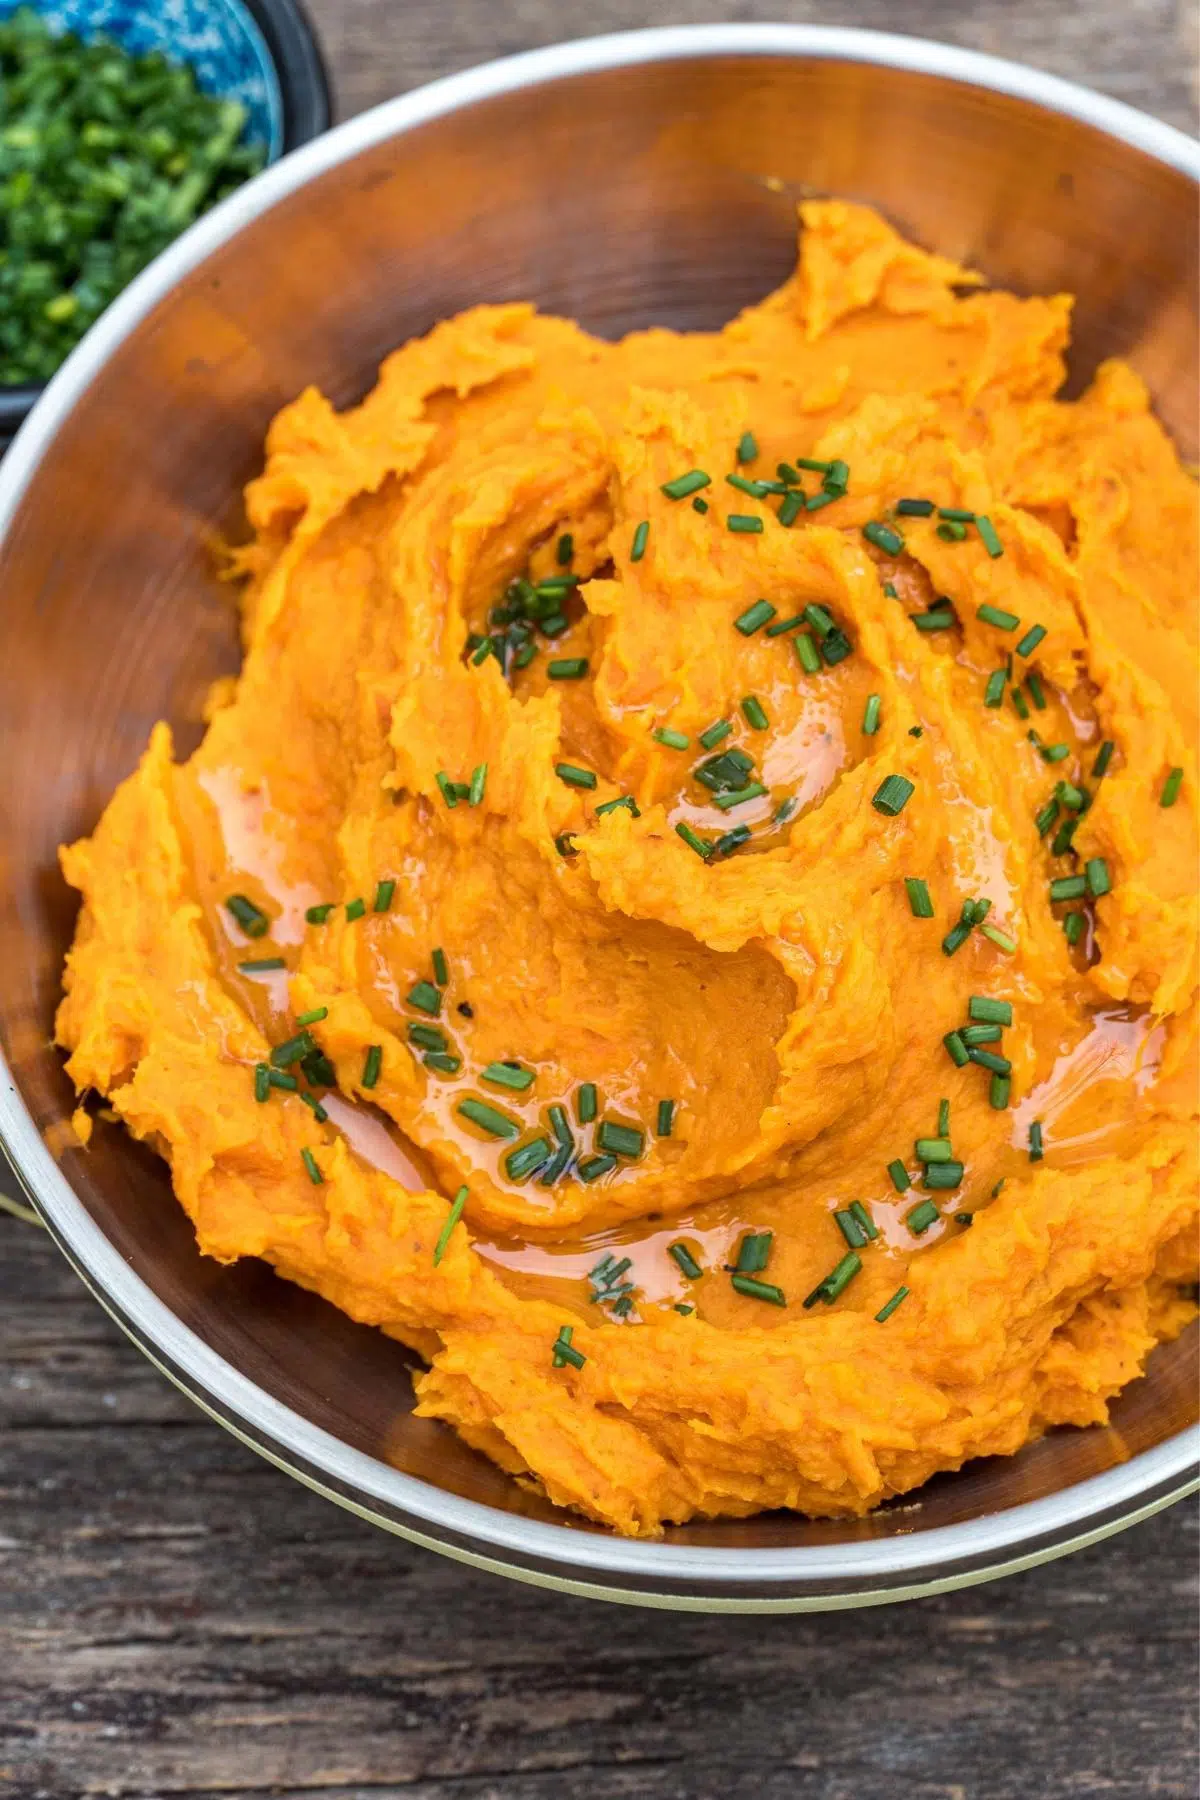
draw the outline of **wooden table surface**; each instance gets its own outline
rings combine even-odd
[[[37,1229],[0,1213],[0,1795],[6,1800],[75,1800],[76,1795],[328,1797],[332,1800],[1047,1800],[1192,1800],[1197,1788],[1195,1510],[1185,1505],[1078,1556],[1002,1583],[892,1609],[767,1620],[662,1615],[556,1597],[462,1569],[364,1525],[272,1469],[193,1410],[120,1336]],[[343,116],[424,80],[521,47],[649,22],[787,17],[908,30],[1015,57],[1079,79],[1194,130],[1194,0],[1102,0],[1071,8],[1045,0],[828,0],[811,4],[638,0],[309,0],[327,49]]]

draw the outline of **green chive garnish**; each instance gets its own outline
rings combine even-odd
[[[433,1252],[433,1263],[435,1267],[439,1265],[445,1253],[454,1230],[462,1216],[468,1195],[468,1188],[464,1185],[459,1188],[442,1228]]]
[[[967,1049],[959,1032],[952,1031],[944,1035],[942,1042],[955,1065],[961,1067],[966,1066],[970,1059]]]
[[[937,525],[936,532],[939,538],[947,542],[964,542],[968,533],[965,525],[957,521],[943,521]]]
[[[862,1267],[861,1258],[853,1251],[849,1251],[823,1281],[805,1299],[803,1304],[806,1310],[820,1300],[830,1305],[838,1298]]]
[[[1181,766],[1176,766],[1170,770],[1163,787],[1159,803],[1162,808],[1170,808],[1175,804],[1183,782],[1184,771]]]
[[[944,607],[929,610],[921,613],[910,615],[911,621],[918,630],[925,633],[952,628],[957,621],[953,609]]]
[[[568,1363],[576,1369],[581,1369],[586,1363],[587,1358],[572,1345],[573,1326],[566,1325],[561,1328],[552,1350],[553,1365],[558,1369]]]
[[[793,489],[786,494],[781,503],[777,513],[778,522],[786,528],[790,528],[799,516],[806,508],[806,500],[801,490]]]
[[[926,1199],[918,1203],[906,1217],[906,1223],[913,1235],[921,1235],[941,1217],[934,1201]]]
[[[875,1316],[875,1321],[881,1323],[886,1322],[910,1292],[907,1286],[901,1285]]]
[[[1004,1110],[1008,1107],[1011,1091],[1011,1075],[993,1074],[989,1090],[989,1101],[992,1108],[996,1110]]]
[[[1034,671],[1029,671],[1026,676],[1026,683],[1035,706],[1039,710],[1045,710],[1047,703],[1043,687],[1039,677]]]
[[[582,1181],[589,1184],[617,1167],[617,1158],[611,1154],[599,1154],[583,1159],[577,1166],[577,1174]]]
[[[915,790],[914,785],[908,778],[897,774],[889,774],[872,797],[872,804],[875,809],[886,816],[895,817],[902,811]]]
[[[286,1068],[293,1064],[301,1061],[318,1047],[308,1031],[304,1031],[273,1048],[268,1059],[274,1068]]]
[[[739,1294],[781,1307],[786,1307],[786,1298],[782,1289],[774,1284],[763,1282],[750,1275],[734,1273],[731,1278],[731,1285]]]
[[[714,804],[721,810],[726,811],[766,794],[768,790],[761,782],[753,782],[734,792],[714,795]]]
[[[419,980],[412,988],[406,997],[406,1003],[434,1017],[440,1012],[442,996],[437,987],[425,980]]]
[[[768,491],[767,485],[760,481],[748,479],[735,473],[725,475],[725,482],[737,490],[757,499],[763,499]]]
[[[256,1101],[262,1103],[268,1100],[271,1088],[270,1069],[265,1063],[260,1063],[255,1066],[254,1077],[254,1095]]]
[[[728,514],[726,520],[727,528],[731,533],[752,534],[762,533],[764,529],[763,519],[758,515]]]
[[[692,500],[692,509],[699,514],[706,514],[709,509],[709,503],[701,497],[697,497]]]
[[[566,1110],[561,1104],[552,1104],[547,1110],[553,1132],[559,1145],[573,1150],[575,1141],[571,1131]]]
[[[938,1113],[937,1138],[948,1138],[950,1131],[950,1102],[948,1098],[942,1098],[939,1103]]]
[[[578,1088],[575,1099],[577,1120],[582,1125],[594,1121],[597,1115],[598,1105],[598,1091],[595,1083],[584,1083]]]
[[[980,537],[989,556],[994,559],[1000,557],[1003,553],[1003,546],[988,515],[978,514],[975,519],[976,528]]]
[[[908,1173],[904,1163],[899,1159],[895,1159],[887,1165],[887,1171],[897,1192],[902,1193],[906,1192],[910,1185]]]
[[[686,1278],[693,1280],[698,1279],[703,1273],[702,1268],[682,1241],[678,1241],[668,1246],[668,1252]]]
[[[797,614],[774,622],[768,628],[766,633],[767,637],[772,638],[796,629],[804,624],[804,614]]]
[[[893,528],[880,522],[872,521],[863,526],[862,530],[864,538],[877,548],[889,555],[896,556],[902,553],[905,547],[903,536]]]
[[[712,847],[699,837],[693,829],[684,822],[678,822],[675,827],[676,834],[702,859],[707,861],[712,853]]]
[[[698,743],[707,750],[714,749],[733,729],[732,722],[727,718],[723,718],[716,721],[698,736]],[[687,748],[686,739],[682,746],[676,746]]]
[[[521,1182],[543,1167],[553,1154],[550,1142],[542,1135],[509,1153],[504,1160],[506,1174],[513,1182]]]
[[[1101,744],[1092,769],[1092,775],[1097,779],[1102,778],[1107,771],[1115,748],[1115,743],[1109,739]]]
[[[952,956],[965,943],[971,932],[973,924],[965,919],[960,919],[943,938],[941,946],[943,953],[947,956]]]
[[[905,878],[905,886],[912,915],[917,918],[933,918],[934,908],[925,880],[918,878]]]
[[[984,923],[980,928],[982,935],[1007,954],[1014,954],[1018,948],[1017,941],[1013,937],[991,923]]]
[[[364,1089],[371,1089],[376,1086],[380,1075],[382,1062],[382,1045],[373,1045],[368,1047],[365,1056],[363,1073],[360,1084]]]
[[[299,1088],[299,1083],[296,1077],[275,1068],[269,1068],[268,1077],[271,1087],[288,1092],[297,1092]]]
[[[569,787],[584,790],[594,790],[597,786],[597,777],[594,771],[588,770],[563,762],[554,764],[555,774]]]
[[[663,484],[661,490],[669,499],[678,500],[688,497],[711,484],[711,477],[703,470],[696,468]]]
[[[453,809],[457,804],[457,795],[455,785],[444,770],[438,770],[435,779],[447,807]]]
[[[644,1131],[606,1120],[600,1124],[596,1137],[597,1146],[602,1151],[636,1159],[643,1154],[645,1139]]]
[[[315,1186],[323,1183],[324,1178],[312,1150],[306,1147],[302,1149],[300,1153],[301,1159],[310,1179]]]
[[[797,809],[798,802],[795,796],[789,796],[782,802],[773,815],[773,821],[778,824],[786,823],[792,816]]]
[[[948,1137],[941,1136],[930,1138],[918,1138],[913,1145],[916,1158],[924,1163],[947,1163],[953,1160],[952,1146]]]
[[[672,1133],[673,1121],[676,1103],[673,1099],[663,1099],[658,1102],[656,1121],[656,1135],[660,1137],[669,1137]]]
[[[825,469],[822,485],[825,490],[835,498],[844,495],[849,483],[850,473],[849,465],[841,458],[829,462]],[[797,458],[797,467],[806,467],[805,463]]]
[[[318,1123],[326,1123],[329,1116],[326,1110],[315,1098],[311,1093],[300,1092],[299,1099],[311,1109]]]
[[[835,1210],[833,1217],[849,1247],[855,1249],[863,1247],[868,1241],[868,1236],[857,1219],[848,1208],[844,1210]]]
[[[1002,704],[1006,680],[1006,673],[1004,669],[995,670],[989,677],[985,689],[985,706],[989,708],[999,708]]]
[[[878,732],[881,716],[882,705],[881,696],[873,694],[868,697],[865,705],[862,726],[863,735],[874,735]]]
[[[334,903],[322,903],[306,909],[305,917],[308,924],[318,925],[325,923],[335,908]]]
[[[257,938],[266,935],[270,922],[266,914],[243,894],[233,894],[226,899],[225,906],[246,935],[252,938]]]
[[[755,695],[745,696],[741,702],[741,708],[743,715],[751,729],[758,731],[766,730],[769,726],[768,716],[761,702]]]
[[[759,1274],[765,1269],[769,1260],[773,1239],[773,1231],[766,1231],[757,1233],[749,1232],[744,1235],[739,1245],[735,1268],[735,1272],[743,1274]]]
[[[895,509],[896,513],[901,516],[927,517],[931,516],[934,510],[934,504],[931,500],[920,498],[903,498],[897,501]]]
[[[962,523],[972,523],[976,517],[975,513],[969,509],[950,507],[938,507],[938,515],[940,519]]]
[[[432,1051],[425,1054],[422,1059],[423,1065],[427,1068],[446,1074],[457,1074],[462,1066],[460,1057],[449,1053]]]
[[[563,533],[558,540],[556,550],[556,559],[559,566],[569,565],[572,560],[574,548],[572,533]]]
[[[600,817],[619,809],[627,809],[634,818],[640,818],[641,814],[632,796],[624,795],[594,807],[595,816]]]
[[[734,624],[739,633],[747,637],[755,633],[775,617],[777,608],[764,599],[759,599],[734,620]]]
[[[999,1024],[981,1024],[962,1027],[959,1034],[967,1048],[976,1047],[1001,1040],[1003,1034]]]
[[[1012,1007],[1010,1002],[985,996],[970,996],[968,1007],[969,1018],[976,1021],[999,1024],[1006,1027],[1011,1026],[1013,1017]]]
[[[1049,745],[1041,744],[1037,746],[1041,755],[1046,762],[1052,764],[1066,760],[1071,754],[1070,748],[1068,744],[1062,742]]]
[[[805,671],[810,674],[818,673],[821,668],[820,656],[813,638],[806,632],[802,632],[793,639],[795,653]]]
[[[1028,1142],[1029,1159],[1031,1162],[1042,1160],[1044,1153],[1042,1125],[1040,1121],[1035,1120],[1029,1127]]]
[[[968,1059],[994,1073],[1005,1075],[1011,1074],[1011,1062],[1005,1057],[983,1048],[973,1046],[968,1049]]]
[[[1005,631],[1015,630],[1020,624],[1020,616],[988,604],[982,604],[977,609],[976,616],[980,621]]]
[[[424,1049],[443,1051],[448,1048],[448,1041],[443,1031],[439,1027],[413,1022],[407,1026],[407,1038]]]
[[[757,441],[752,431],[745,431],[738,442],[736,453],[736,460],[741,464],[746,464],[755,460],[759,453]]]
[[[272,957],[242,961],[237,964],[238,970],[245,974],[253,974],[286,969],[285,959],[281,957]]]
[[[345,912],[347,921],[352,922],[362,918],[366,910],[365,899],[357,897],[346,905]]]
[[[713,853],[723,858],[731,854],[752,836],[749,825],[741,824],[722,834],[713,844]]]
[[[328,1008],[323,1006],[311,1010],[297,1017],[296,1022],[298,1027],[303,1028],[322,1021],[328,1016]]]
[[[1085,922],[1085,915],[1078,911],[1072,911],[1063,918],[1063,930],[1068,944],[1073,947],[1077,944],[1083,933]]]
[[[459,1114],[491,1135],[501,1139],[510,1139],[519,1136],[521,1128],[517,1122],[490,1105],[472,1098],[467,1098],[458,1103],[456,1109]]]
[[[1046,629],[1039,624],[1030,628],[1016,645],[1016,654],[1023,657],[1029,657],[1046,636]]]
[[[1052,827],[1058,814],[1058,801],[1052,797],[1035,817],[1035,827],[1040,837],[1044,837]]]
[[[396,885],[395,880],[387,879],[378,883],[374,899],[373,907],[374,913],[386,913],[390,908]]]
[[[637,526],[633,536],[631,550],[631,561],[636,562],[641,560],[645,552],[650,527],[648,521],[642,521]]]
[[[829,473],[835,466],[831,462],[796,456],[793,461],[797,469],[820,473],[824,475]],[[848,471],[847,466],[843,463],[840,467]]]
[[[1085,866],[1085,877],[1088,890],[1093,898],[1098,898],[1111,891],[1111,877],[1106,860],[1102,857],[1088,859]]]
[[[676,750],[686,750],[691,742],[688,736],[671,728],[663,727],[653,730],[652,735],[655,740],[666,747]]]
[[[546,666],[549,679],[558,681],[563,680],[577,680],[586,676],[589,668],[588,657],[574,657],[553,660]]]
[[[876,1239],[880,1234],[866,1206],[860,1201],[852,1201],[849,1211],[869,1241]]]
[[[1088,882],[1085,875],[1072,875],[1051,881],[1049,888],[1049,896],[1051,904],[1083,898],[1088,890]]]
[[[495,1061],[488,1064],[481,1072],[481,1079],[517,1092],[526,1091],[535,1081],[535,1072],[514,1063],[502,1061]]]

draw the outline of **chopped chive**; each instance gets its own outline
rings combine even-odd
[[[640,811],[631,795],[623,795],[619,797],[601,804],[595,807],[595,816],[599,817],[620,809],[627,809],[635,819],[641,817]]]
[[[435,980],[439,987],[445,987],[448,983],[448,966],[446,957],[443,949],[435,946],[431,953],[431,961]]]
[[[753,461],[758,457],[759,451],[757,441],[753,433],[749,430],[744,432],[739,440],[736,451],[736,460],[741,464],[746,464]]]
[[[841,458],[829,462],[825,468],[822,485],[827,492],[836,497],[843,496],[849,484],[850,472],[849,465]],[[797,458],[797,467],[806,467],[805,463]]]
[[[793,639],[795,653],[805,671],[810,674],[819,673],[821,666],[820,656],[813,638],[806,632],[802,632]]]
[[[895,817],[902,811],[915,790],[914,784],[906,777],[896,774],[889,774],[872,797],[872,804],[875,809],[886,816]]]
[[[297,1016],[296,1023],[298,1027],[303,1028],[322,1021],[328,1016],[328,1007],[320,1006]]]
[[[941,948],[945,956],[952,956],[965,943],[973,928],[973,922],[962,919],[951,928],[942,941]]]
[[[653,730],[652,735],[655,740],[666,747],[676,750],[686,750],[690,744],[690,738],[686,735],[671,728],[664,727]]]
[[[775,637],[804,625],[804,615],[802,613],[776,621],[769,626],[766,633],[767,637]]]
[[[560,1104],[555,1103],[548,1108],[548,1116],[557,1142],[564,1147],[573,1148],[575,1142],[565,1108]]]
[[[906,1192],[910,1185],[908,1173],[904,1163],[899,1159],[895,1159],[887,1165],[887,1171],[897,1192],[902,1193]]]
[[[797,809],[798,802],[795,796],[789,796],[782,802],[773,815],[773,822],[780,824],[787,822]]]
[[[1000,1041],[1002,1037],[1002,1030],[999,1024],[984,1024],[980,1023],[960,1028],[960,1035],[963,1041],[969,1048]]]
[[[988,604],[982,604],[977,609],[976,616],[980,621],[994,626],[1005,631],[1015,630],[1020,624],[1020,616]]]
[[[478,645],[471,658],[472,665],[477,667],[482,665],[492,653],[493,647],[493,641],[491,637],[484,637]]]
[[[574,840],[574,834],[567,832],[560,832],[553,837],[556,850],[559,856],[565,859],[578,854],[577,847]]]
[[[725,475],[725,482],[737,490],[757,499],[764,498],[768,490],[766,484],[760,481],[747,479],[739,474],[734,473]]]
[[[268,1077],[271,1086],[282,1091],[295,1092],[299,1091],[299,1082],[296,1077],[276,1068],[269,1068]]]
[[[543,1167],[553,1154],[549,1140],[542,1135],[508,1153],[504,1160],[505,1173],[514,1182],[522,1182]]]
[[[502,1112],[486,1103],[468,1097],[458,1103],[456,1109],[459,1114],[491,1135],[501,1139],[510,1139],[519,1136],[521,1128],[518,1123]]]
[[[671,1136],[676,1103],[673,1099],[663,1099],[658,1102],[656,1121],[656,1136],[665,1137]]]
[[[451,1053],[430,1051],[424,1054],[422,1060],[424,1067],[446,1074],[457,1074],[462,1066],[461,1058]]]
[[[566,1171],[573,1157],[575,1145],[571,1144],[560,1144],[553,1154],[541,1168],[538,1175],[538,1184],[543,1187],[552,1187]]]
[[[594,790],[598,784],[595,772],[564,762],[554,764],[555,774],[568,786],[583,790]]]
[[[643,1154],[646,1134],[639,1129],[622,1125],[605,1119],[601,1124],[595,1137],[599,1150],[635,1159]]]
[[[950,1131],[950,1102],[948,1098],[942,1098],[939,1102],[937,1131],[936,1135],[940,1138],[948,1138]]]
[[[617,1158],[611,1154],[600,1154],[583,1159],[577,1166],[577,1174],[582,1181],[589,1184],[617,1167]]]
[[[243,894],[233,894],[226,899],[225,906],[246,935],[252,938],[257,938],[266,935],[270,922],[266,914]]]
[[[317,1048],[309,1032],[305,1030],[273,1048],[269,1056],[270,1064],[276,1068],[286,1068],[293,1064],[301,1061]]]
[[[1028,1134],[1028,1143],[1029,1161],[1035,1161],[1043,1160],[1044,1152],[1042,1125],[1040,1121],[1036,1120],[1030,1124]]]
[[[807,1310],[819,1300],[832,1305],[862,1268],[861,1258],[852,1249],[844,1256],[830,1273],[804,1300],[803,1305]]]
[[[1068,944],[1072,946],[1076,945],[1083,933],[1085,922],[1085,915],[1078,911],[1072,911],[1063,918],[1063,930]]]
[[[1013,687],[1010,692],[1010,696],[1014,709],[1023,721],[1027,721],[1030,716],[1029,707],[1024,695],[1019,688]]]
[[[457,804],[457,795],[454,783],[442,769],[436,773],[435,780],[442,794],[447,807],[453,809]]]
[[[829,473],[835,465],[831,462],[796,456],[793,461],[797,469],[824,474]],[[840,466],[846,468],[845,463]]]
[[[918,1203],[906,1217],[906,1223],[913,1235],[921,1235],[941,1217],[936,1205],[932,1200],[926,1199]]]
[[[1003,546],[993,524],[988,516],[984,514],[978,514],[975,518],[976,529],[989,556],[994,560],[1003,554]]]
[[[834,503],[844,497],[845,489],[829,489],[807,497],[805,504],[806,511],[812,512]]]
[[[574,549],[572,533],[563,533],[558,540],[556,550],[556,562],[561,566],[569,565],[572,560]]]
[[[582,1353],[573,1347],[571,1340],[573,1330],[572,1326],[565,1326],[560,1329],[559,1335],[552,1348],[553,1365],[558,1369],[568,1363],[576,1369],[584,1368],[587,1359]]]
[[[318,925],[325,923],[335,908],[334,903],[322,903],[306,909],[305,917],[308,924]]]
[[[985,1068],[990,1072],[1003,1075],[1011,1074],[1011,1062],[1004,1056],[973,1045],[968,1052],[969,1060]]]
[[[934,511],[934,503],[930,500],[922,498],[903,498],[897,501],[895,509],[896,513],[901,516],[930,517]]]
[[[970,1060],[968,1051],[959,1032],[952,1031],[944,1035],[942,1041],[953,1062],[959,1067],[964,1067]]]
[[[589,668],[589,660],[585,656],[552,660],[546,668],[549,679],[558,681],[581,679],[587,675]],[[474,789],[474,778],[471,787]],[[486,765],[483,766],[486,774]]]
[[[1046,762],[1052,764],[1066,760],[1071,754],[1070,745],[1060,742],[1051,745],[1041,744],[1037,746],[1042,757]]]
[[[365,900],[361,897],[357,897],[345,906],[345,914],[348,922],[356,921],[365,915],[366,907]]]
[[[327,1122],[329,1116],[326,1110],[311,1093],[301,1092],[298,1098],[311,1109],[317,1122],[322,1123]]]
[[[765,1269],[769,1260],[774,1235],[771,1230],[757,1233],[749,1232],[744,1235],[739,1245],[735,1268],[735,1272],[742,1274],[759,1274]]]
[[[933,918],[934,908],[925,880],[918,878],[905,878],[905,886],[912,915],[917,918]]]
[[[764,531],[764,521],[759,515],[729,514],[726,519],[727,528],[731,533],[750,534],[758,534]]]
[[[267,1064],[260,1063],[255,1066],[254,1077],[254,1096],[256,1101],[262,1103],[268,1100],[271,1089],[270,1070]]]
[[[367,1048],[364,1063],[364,1067],[360,1085],[366,1089],[372,1089],[377,1085],[382,1065],[382,1045],[372,1045]]]
[[[1008,1107],[1011,1091],[1011,1075],[1003,1075],[995,1072],[992,1077],[989,1089],[989,1098],[990,1106],[995,1110],[1004,1110]]]
[[[807,502],[801,489],[793,489],[784,496],[777,513],[778,522],[786,528],[790,528],[802,512],[806,510]]]
[[[948,1162],[926,1164],[924,1172],[924,1185],[932,1191],[951,1190],[961,1185],[964,1173],[964,1165],[960,1162],[952,1160]]]
[[[378,882],[373,904],[374,913],[386,913],[391,905],[396,885],[395,880],[385,879]]]
[[[720,836],[713,845],[713,853],[723,858],[731,854],[752,836],[749,825],[741,824]]]
[[[734,620],[734,624],[739,633],[747,637],[753,634],[775,617],[777,608],[764,599],[759,599]]]
[[[811,603],[805,606],[803,614],[806,623],[810,625],[819,638],[826,638],[835,628],[833,618],[823,606],[815,603]]]
[[[1093,898],[1098,898],[1111,891],[1111,876],[1106,860],[1102,857],[1088,859],[1085,865],[1085,877],[1088,891]]]
[[[1079,816],[1066,818],[1059,827],[1051,843],[1051,853],[1055,856],[1065,855],[1071,848],[1074,835],[1080,822]]]
[[[865,1234],[868,1241],[872,1241],[880,1235],[871,1215],[863,1202],[855,1200],[850,1206],[849,1211]]]
[[[972,523],[977,515],[969,509],[950,507],[938,507],[938,515],[940,519],[962,523]]]
[[[786,462],[779,462],[777,466],[777,474],[781,480],[791,486],[797,485],[801,478],[797,468]]]
[[[633,536],[631,548],[631,561],[636,562],[641,560],[644,555],[647,543],[649,531],[649,521],[644,520],[637,525]]]
[[[957,521],[943,521],[937,525],[936,530],[937,536],[945,542],[964,542],[968,533],[965,525]]]
[[[925,633],[952,628],[956,622],[956,616],[952,608],[937,608],[920,613],[910,615],[911,621],[918,630]]]
[[[595,1083],[583,1083],[578,1089],[575,1096],[576,1114],[579,1124],[588,1124],[596,1119],[598,1108],[598,1091]]]
[[[721,810],[728,811],[752,799],[762,797],[769,790],[760,782],[753,782],[736,791],[715,795],[713,803]]]
[[[901,1285],[875,1316],[875,1322],[885,1323],[908,1295],[910,1291],[907,1286]]]
[[[986,708],[999,708],[1002,704],[1006,679],[1006,673],[1005,669],[999,669],[989,675],[985,690],[984,698]]]
[[[1085,874],[1062,877],[1050,882],[1049,895],[1051,903],[1055,903],[1083,898],[1088,890],[1088,882]]]
[[[513,1063],[502,1061],[492,1061],[481,1072],[481,1079],[517,1092],[523,1092],[532,1085],[536,1077],[534,1071]]]
[[[464,1185],[459,1188],[440,1233],[433,1252],[433,1263],[435,1267],[439,1265],[445,1253],[454,1230],[462,1216],[468,1195],[468,1188]]]
[[[716,721],[705,730],[698,735],[698,743],[707,750],[714,749],[733,729],[732,722],[727,718],[723,718]],[[687,747],[686,739],[684,745],[676,747]]]
[[[281,970],[287,967],[284,957],[271,957],[242,961],[237,964],[238,970],[245,974],[250,974]]]
[[[985,996],[970,996],[968,1006],[969,1016],[972,1020],[991,1023],[997,1023],[1003,1026],[1011,1026],[1013,1018],[1012,1006],[1010,1002]]]
[[[1098,779],[1102,778],[1107,771],[1115,748],[1115,743],[1110,740],[1105,740],[1101,744],[1096,758],[1092,768],[1092,776]]]
[[[769,726],[769,720],[766,712],[760,700],[756,696],[748,695],[741,702],[741,711],[751,729],[758,731],[766,730]]]
[[[702,859],[708,861],[712,853],[712,846],[701,839],[693,829],[684,822],[678,822],[675,827],[676,834]]]
[[[1014,954],[1018,947],[1016,939],[991,923],[984,923],[980,928],[982,935],[1007,954]]]
[[[1045,694],[1039,676],[1033,671],[1029,671],[1026,676],[1026,683],[1035,706],[1039,710],[1045,710],[1047,703]]]
[[[1184,772],[1182,766],[1176,766],[1169,771],[1161,793],[1159,804],[1163,808],[1170,808],[1175,804],[1183,782]]]
[[[869,543],[889,555],[899,556],[905,547],[903,536],[893,528],[880,522],[872,521],[862,527],[863,536]]]
[[[881,696],[873,694],[868,697],[865,705],[862,726],[863,735],[875,735],[879,728],[882,706]]]
[[[848,1208],[844,1210],[835,1210],[833,1217],[846,1242],[850,1248],[857,1249],[863,1247],[868,1241],[868,1235]]]
[[[1075,811],[1085,810],[1089,800],[1084,789],[1064,780],[1060,780],[1056,785],[1055,792],[1055,798],[1068,808]]]
[[[437,987],[425,980],[419,980],[410,990],[406,997],[406,1003],[428,1014],[436,1016],[440,1012],[442,996]]]
[[[1038,624],[1030,628],[1016,645],[1015,649],[1017,655],[1028,658],[1047,635],[1046,628]]]
[[[692,1304],[677,1303],[672,1306],[673,1311],[683,1316],[690,1316],[695,1313],[695,1308]]]
[[[703,1270],[686,1245],[680,1240],[668,1246],[668,1252],[686,1278],[696,1280],[702,1275]]]
[[[310,1179],[315,1186],[323,1183],[324,1178],[312,1150],[306,1147],[300,1151],[301,1159]]]
[[[410,1022],[407,1028],[407,1039],[424,1049],[443,1051],[448,1048],[448,1041],[444,1032],[438,1027],[415,1022]]]
[[[1059,809],[1057,800],[1052,796],[1035,817],[1035,827],[1040,838],[1046,836],[1057,818]],[[1075,828],[1072,822],[1072,830]]]
[[[731,1285],[739,1294],[781,1307],[786,1307],[787,1301],[782,1289],[774,1284],[763,1282],[750,1275],[734,1273],[731,1278]]]
[[[673,501],[685,498],[712,484],[711,477],[703,470],[696,468],[661,485],[661,492]]]
[[[692,500],[692,509],[699,514],[706,514],[709,509],[709,503],[701,497],[697,497]]]
[[[945,1163],[953,1161],[952,1147],[949,1138],[944,1136],[929,1138],[918,1138],[914,1144],[914,1151],[918,1160],[924,1163]]]

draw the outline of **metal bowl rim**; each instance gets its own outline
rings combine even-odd
[[[1111,1469],[1048,1496],[960,1523],[862,1543],[780,1549],[691,1547],[629,1539],[528,1519],[459,1496],[390,1467],[315,1426],[242,1375],[177,1318],[129,1267],[93,1220],[50,1154],[0,1057],[0,1140],[60,1246],[135,1339],[183,1377],[181,1385],[225,1423],[244,1420],[254,1446],[309,1483],[305,1468],[322,1471],[338,1487],[361,1497],[367,1515],[396,1529],[396,1518],[370,1512],[370,1502],[463,1539],[523,1558],[601,1575],[725,1586],[838,1582],[858,1585],[950,1566],[964,1557],[997,1559],[1023,1544],[1061,1540],[1090,1518],[1136,1511],[1143,1497],[1189,1480],[1200,1456],[1200,1426],[1189,1428]],[[184,276],[255,218],[332,167],[433,119],[527,86],[639,64],[730,55],[854,61],[919,73],[1019,98],[1084,122],[1200,181],[1200,143],[1133,108],[1024,65],[922,39],[848,28],[764,24],[673,27],[606,35],[509,57],[439,80],[376,107],[280,159],[176,239],[113,303],[48,384],[0,466],[0,544],[6,539],[24,494],[64,420],[116,348]]]

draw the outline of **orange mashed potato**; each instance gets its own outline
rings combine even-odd
[[[1080,400],[1058,401],[1072,302],[985,291],[975,274],[908,244],[869,209],[833,202],[803,207],[799,269],[782,289],[714,335],[648,330],[611,345],[520,303],[475,308],[395,352],[364,402],[340,414],[310,389],[273,421],[263,473],[248,486],[242,675],[214,691],[203,745],[180,766],[164,724],[88,839],[61,853],[83,905],[57,1026],[71,1075],[165,1157],[203,1252],[223,1261],[251,1255],[420,1351],[417,1406],[556,1502],[625,1533],[769,1508],[857,1515],[974,1456],[1013,1452],[1051,1425],[1087,1425],[1194,1312],[1196,1169],[1196,493],[1129,367],[1107,363]]]

